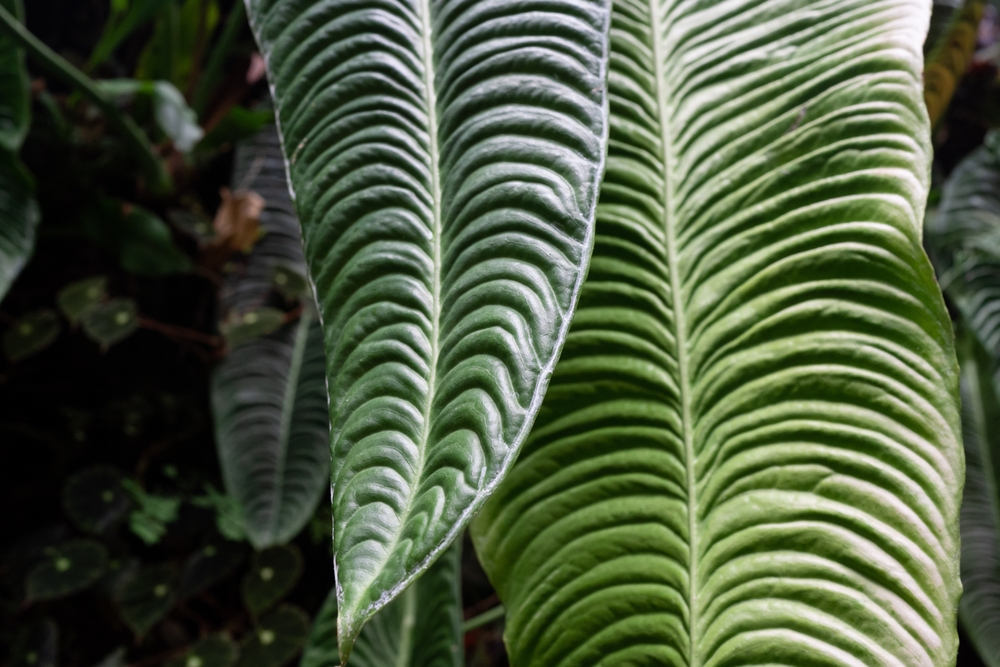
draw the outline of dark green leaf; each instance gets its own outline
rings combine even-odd
[[[125,667],[126,663],[125,659],[127,651],[125,647],[117,647],[93,667]]]
[[[121,485],[122,475],[119,470],[108,466],[93,466],[74,474],[67,480],[62,493],[63,507],[69,517],[78,528],[88,533],[99,534],[105,533],[126,516],[131,504],[130,499]]]
[[[61,333],[61,325],[57,314],[48,308],[28,313],[18,318],[4,334],[3,339],[3,346],[7,358],[13,362],[19,361],[31,356],[43,350],[52,344]]]
[[[140,276],[159,277],[173,273],[190,271],[192,265],[190,260],[174,243],[169,227],[158,217],[146,209],[107,198],[100,197],[84,210],[82,215],[85,231],[97,243],[117,256],[123,269]]]
[[[144,567],[124,585],[118,603],[119,611],[124,621],[137,636],[145,635],[154,625],[164,618],[172,607],[175,600],[176,573],[169,563]]]
[[[304,648],[299,667],[340,667],[341,663],[337,643],[337,590],[334,586],[328,594],[314,621],[308,640]]]
[[[329,431],[322,332],[310,298],[298,320],[270,334],[237,347],[216,367],[212,380],[212,399],[219,456],[227,491],[239,501],[249,539],[258,549],[290,541],[302,529],[329,488]],[[227,276],[222,296],[224,312],[239,313],[256,307],[257,322],[234,329],[223,328],[232,347],[245,337],[239,329],[256,328],[258,334],[265,312],[277,323],[280,311],[259,308],[259,304],[273,296],[273,270],[278,264],[299,275],[305,274],[301,237],[288,192],[276,130],[272,126],[237,150],[233,186],[258,192],[267,203],[260,215],[260,226],[267,232],[246,257],[246,267]]]
[[[188,557],[181,575],[179,589],[179,598],[187,599],[219,583],[231,574],[242,561],[244,557],[244,547],[238,543],[227,540],[215,540],[207,544]]]
[[[71,283],[59,291],[56,298],[59,309],[70,322],[75,325],[86,312],[100,303],[106,298],[106,293],[108,280],[107,276],[96,276]]]
[[[958,518],[962,473],[957,367],[951,323],[920,241],[932,150],[923,98],[921,49],[931,3],[920,0],[733,0],[660,0],[650,3],[613,0],[610,87],[611,134],[593,257],[573,326],[533,429],[516,466],[472,524],[477,553],[507,610],[504,634],[512,667],[590,667],[594,665],[859,667],[863,665],[950,666],[958,646],[955,617],[960,592]]]
[[[25,67],[24,52],[5,34],[0,34],[0,152],[17,153],[26,136],[30,122],[30,84]],[[0,5],[20,19],[23,15],[22,0],[0,0]],[[0,290],[0,299],[4,291]]]
[[[249,633],[241,646],[239,667],[280,667],[288,662],[300,651],[306,640],[309,632],[309,617],[300,609],[291,605],[283,605],[262,618],[253,633]]]
[[[242,586],[242,596],[247,610],[254,616],[258,616],[285,597],[294,588],[302,574],[303,562],[301,553],[295,544],[280,546],[275,546],[255,554],[249,570],[244,578]]]
[[[88,588],[99,580],[107,570],[107,550],[101,543],[91,540],[74,540],[47,550],[47,557],[30,571],[27,578],[27,599],[35,601],[64,597]]]
[[[165,663],[165,667],[230,667],[236,662],[239,650],[235,642],[223,635],[213,635],[200,640],[193,645],[184,655],[171,659]]]
[[[13,658],[9,664],[13,667],[57,667],[58,663],[59,643],[59,628],[51,618],[45,618],[38,624],[28,629],[21,635],[13,648]]]
[[[604,160],[608,2],[601,0],[442,1],[413,3],[398,0],[248,0],[248,15],[267,65],[312,279],[315,283],[325,333],[332,430],[335,558],[341,595],[339,631],[345,655],[364,623],[443,553],[509,470],[533,421],[569,326],[590,255],[597,188]]]
[[[92,307],[83,314],[81,320],[82,327],[85,334],[104,348],[109,347],[123,340],[133,334],[139,328],[139,320],[136,303],[133,299],[118,298]]]

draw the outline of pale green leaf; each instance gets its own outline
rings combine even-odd
[[[463,529],[512,464],[537,411],[576,304],[592,244],[594,207],[604,151],[607,0],[435,0],[248,0],[249,18],[267,65],[310,270],[324,323],[330,396],[335,557],[338,576],[341,650],[346,654],[365,621],[399,593],[437,558]]]
[[[289,196],[276,130],[271,126],[237,150],[234,188],[256,191],[266,202],[259,221],[266,233],[254,246],[244,265],[228,275],[222,295],[223,309],[229,312],[222,329],[232,350],[213,372],[212,399],[218,452],[226,489],[239,503],[247,536],[257,549],[291,541],[306,524],[322,498],[329,493],[329,428],[322,333],[314,308],[304,307],[300,318],[282,327],[284,311],[261,305],[274,291],[272,276],[275,265],[298,267],[301,274],[305,273],[300,231]]]
[[[477,552],[507,609],[505,635],[512,667],[788,665],[818,667],[877,665],[948,667],[955,662],[959,577],[958,509],[963,475],[956,363],[950,322],[920,240],[930,161],[929,126],[921,90],[921,52],[931,3],[920,0],[773,0],[662,0],[651,3],[614,0],[610,78],[611,139],[592,264],[573,326],[538,419],[516,467],[472,525]]]

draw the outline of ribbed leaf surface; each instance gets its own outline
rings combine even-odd
[[[412,585],[378,613],[363,629],[354,647],[347,667],[463,667],[464,657],[460,580],[461,566],[461,542],[457,541]],[[340,665],[336,633],[337,600],[333,591],[319,613],[299,667],[336,667]]]
[[[963,431],[967,468],[961,514],[962,558],[962,579],[965,590],[960,603],[959,613],[964,629],[987,667],[1000,667],[1000,491],[998,484],[1000,477],[1000,405],[991,379],[996,362],[980,349],[971,351],[979,345],[969,341],[970,352],[963,355],[962,370]]]
[[[300,318],[271,335],[253,340],[232,350],[213,372],[212,395],[219,457],[227,490],[239,501],[248,538],[259,549],[289,541],[303,528],[328,488],[329,434],[322,330],[311,304],[307,304]],[[272,127],[261,132],[255,140],[239,148],[234,181],[237,186],[252,189],[266,200],[260,223],[267,233],[254,247],[246,266],[229,277],[222,296],[225,308],[240,313],[259,307],[271,291],[274,264],[299,265],[305,274],[299,229],[288,193],[276,130]]]
[[[24,66],[24,54],[9,38],[0,33],[0,301],[4,297],[33,251],[35,232],[39,218],[38,208],[32,196],[34,185],[17,156],[28,130],[30,119],[29,81]],[[0,5],[16,16],[21,16],[20,0],[0,0]]]
[[[961,311],[966,325],[989,354],[1000,355],[1000,134],[992,132],[987,135],[984,145],[965,158],[950,176],[944,188],[938,212],[928,223],[926,242],[936,267],[941,285]]]
[[[602,0],[248,0],[249,15],[269,71],[309,263],[325,327],[333,441],[334,531],[342,651],[348,651],[363,622],[402,590],[446,548],[510,467],[536,411],[568,328],[590,252],[598,180],[603,165],[605,32],[609,9]]]
[[[473,524],[477,551],[507,608],[506,637],[513,667],[640,665],[942,666],[953,664],[956,647],[955,617],[959,591],[957,522],[962,473],[956,366],[950,323],[919,240],[929,164],[928,123],[921,99],[920,52],[931,4],[913,0],[665,0],[651,3],[615,0],[612,21],[610,153],[599,207],[595,252],[574,324],[534,429],[516,467]]]

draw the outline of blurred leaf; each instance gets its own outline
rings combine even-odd
[[[136,78],[147,80],[161,79],[169,81],[180,89],[191,90],[191,78],[200,69],[206,46],[219,20],[220,14],[216,0],[185,0],[179,8],[175,5],[157,21],[153,34],[140,55],[136,70]],[[204,25],[200,26],[203,9],[205,21]]]
[[[187,558],[181,576],[179,590],[180,599],[187,599],[201,592],[210,588],[228,577],[239,565],[242,561],[244,556],[244,548],[240,544],[226,540],[218,540],[207,544]]]
[[[272,110],[249,110],[240,106],[234,106],[215,127],[210,130],[199,143],[197,149],[201,152],[208,152],[218,150],[227,145],[234,144],[252,137],[264,127],[273,122],[274,114]]]
[[[235,315],[229,320],[220,325],[221,332],[225,338],[228,346],[232,349],[277,331],[284,322],[285,315],[283,311],[269,307],[263,307],[240,315]]]
[[[51,618],[44,618],[41,622],[25,631],[16,641],[12,653],[11,667],[57,667],[59,647],[59,628]]]
[[[99,465],[90,467],[76,473],[69,478],[63,488],[62,498],[64,510],[76,526],[85,532],[96,534],[103,534],[125,517],[131,504],[128,496],[122,486],[122,474],[116,468]]]
[[[140,95],[148,97],[152,101],[154,116],[159,128],[173,143],[176,149],[184,153],[189,153],[205,134],[198,123],[196,115],[175,85],[168,81],[142,81],[131,79],[100,80],[99,87],[108,96],[125,99]]]
[[[80,280],[69,284],[59,291],[56,298],[59,309],[70,322],[75,325],[86,311],[103,301],[106,296],[108,280],[107,276],[100,275]]]
[[[20,361],[37,353],[51,345],[59,335],[61,327],[58,315],[50,309],[42,309],[25,314],[17,319],[5,333],[3,337],[3,345],[6,356],[12,362]]]
[[[241,647],[240,667],[280,667],[294,658],[305,643],[309,632],[309,616],[297,607],[290,605],[284,605],[262,617],[255,632],[248,635]]]
[[[263,233],[260,224],[260,216],[266,204],[265,200],[255,191],[239,190],[234,193],[224,187],[220,193],[222,202],[213,221],[215,236],[213,246],[227,255],[237,252],[249,253]]]
[[[38,207],[33,197],[34,182],[19,161],[18,153],[27,133],[30,121],[30,99],[29,82],[25,68],[23,52],[4,34],[0,34],[0,302],[33,252],[36,230],[39,220]],[[23,16],[20,0],[0,0],[0,4],[17,17]]]
[[[139,328],[139,321],[136,302],[132,299],[118,298],[92,307],[83,314],[81,321],[83,330],[86,335],[105,349],[123,340],[133,334]]]
[[[169,564],[160,564],[142,568],[123,588],[118,604],[120,613],[124,621],[136,635],[142,636],[168,613],[175,601],[175,572]]]
[[[32,180],[15,155],[0,148],[0,300],[2,300],[32,254],[34,249],[36,229],[39,221],[39,209],[33,197],[34,186]],[[0,80],[4,73],[0,70]]]
[[[223,635],[213,635],[202,639],[192,645],[186,653],[181,656],[172,659],[164,663],[164,667],[231,667],[237,660],[239,649],[235,642]]]
[[[197,506],[214,509],[215,513],[216,526],[220,534],[229,540],[238,541],[245,539],[246,533],[244,522],[237,500],[230,495],[218,492],[212,485],[205,485],[206,496],[192,498],[192,503]]]
[[[176,519],[181,502],[179,498],[153,495],[145,492],[134,480],[124,479],[121,484],[130,494],[139,507],[130,513],[129,518],[130,530],[147,544],[156,544],[167,530],[166,525]]]
[[[105,597],[116,600],[120,598],[126,584],[136,577],[141,567],[141,562],[136,558],[130,557],[110,558],[108,565],[108,571],[99,584],[99,589]]]
[[[984,12],[984,3],[980,0],[967,0],[964,6],[953,19],[949,21],[945,30],[927,56],[924,69],[924,96],[932,126],[942,118],[950,103],[958,83],[967,70],[975,51],[978,27]]]
[[[297,546],[291,544],[271,547],[255,554],[250,567],[243,581],[242,588],[242,596],[247,610],[254,616],[258,616],[285,597],[296,585],[302,573],[303,567],[303,558]]]
[[[303,652],[300,662],[298,667],[340,667],[341,662],[338,649],[337,636],[337,611],[336,586],[331,589],[313,622],[313,626]]]
[[[104,62],[122,42],[134,31],[153,19],[165,8],[171,4],[171,0],[130,0],[127,4],[127,9],[121,10],[122,4],[112,4],[113,12],[88,62],[88,69],[93,69]]]
[[[143,208],[100,196],[83,210],[81,217],[86,233],[97,243],[117,256],[123,269],[136,275],[150,277],[159,277],[173,273],[190,271],[192,267],[191,260],[174,243],[169,227],[158,216]]]
[[[27,579],[27,599],[34,601],[58,598],[73,594],[94,584],[103,576],[107,569],[107,550],[102,543],[91,540],[74,540],[48,550],[47,558],[29,571]]]
[[[127,648],[119,646],[108,654],[93,667],[125,667],[126,664],[125,659]]]
[[[212,220],[205,215],[184,209],[174,209],[168,212],[168,219],[177,229],[198,241],[199,246],[205,245],[214,239],[215,233],[212,227]]]
[[[303,272],[301,271],[301,267],[286,263],[276,262],[272,269],[272,279],[276,290],[289,300],[296,300],[301,298],[309,289],[309,283]]]

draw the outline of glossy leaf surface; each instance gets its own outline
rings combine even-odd
[[[382,610],[363,628],[348,662],[348,667],[381,667],[388,664],[397,667],[461,667],[464,663],[464,650],[462,626],[462,605],[460,585],[461,545],[457,540],[418,580]],[[337,667],[341,664],[337,646],[337,602],[333,590],[317,617],[299,667]]]
[[[312,303],[305,304],[300,318],[279,329],[284,314],[275,308],[259,306],[274,289],[272,282],[275,264],[298,266],[305,273],[300,231],[289,195],[276,131],[272,126],[238,149],[233,181],[239,189],[250,189],[266,201],[259,217],[265,234],[254,246],[244,266],[228,276],[222,298],[225,309],[241,321],[237,332],[223,328],[231,345],[238,344],[216,368],[212,380],[212,399],[219,456],[227,491],[239,502],[248,539],[259,549],[289,541],[302,529],[329,488],[329,425],[322,332]],[[278,318],[277,324],[269,329],[265,317]],[[245,321],[251,315],[258,316],[251,322]]]
[[[342,650],[348,650],[363,624],[442,553],[509,469],[537,410],[575,308],[592,241],[594,204],[603,161],[606,2],[602,0],[433,0],[249,0],[249,17],[267,64],[309,262],[324,324],[331,403],[335,546]]]
[[[957,524],[962,471],[955,357],[951,325],[920,242],[930,155],[928,123],[921,96],[921,54],[930,4],[913,0],[804,1],[615,1],[612,21],[611,134],[607,174],[601,191],[594,256],[574,324],[534,429],[514,470],[473,524],[477,552],[507,609],[505,635],[513,667],[792,665],[835,667],[869,665],[948,666],[954,662],[959,585]]]

